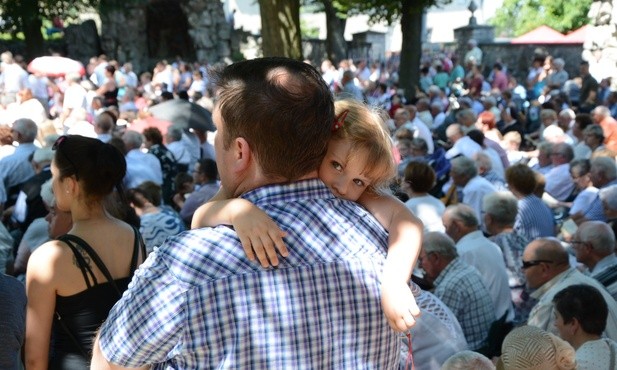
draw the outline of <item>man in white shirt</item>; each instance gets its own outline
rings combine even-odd
[[[588,268],[590,275],[604,285],[612,296],[617,300],[617,257],[615,254],[615,236],[609,225],[604,222],[598,221],[588,221],[583,223],[579,226],[570,243],[576,257],[577,261],[583,264]]]
[[[459,155],[462,155],[468,158],[472,158],[477,153],[484,149],[472,139],[464,134],[462,125],[455,123],[447,127],[446,131],[446,135],[449,141],[453,143],[453,145],[446,153],[446,158],[451,159]]]
[[[495,317],[500,318],[506,315],[506,321],[511,322],[514,318],[514,312],[511,299],[507,273],[503,255],[499,247],[484,236],[479,227],[479,222],[472,208],[464,204],[458,204],[447,208],[443,216],[443,223],[446,229],[446,233],[456,242],[456,248],[460,258],[478,270],[490,293],[495,309]]]
[[[569,167],[570,161],[575,157],[571,146],[565,143],[554,144],[550,155],[553,167],[545,176],[546,182],[545,191],[559,201],[567,201],[570,197],[575,187],[570,174]]]
[[[127,152],[125,157],[127,166],[126,174],[124,180],[124,184],[127,189],[135,188],[146,181],[152,181],[160,186],[163,182],[163,178],[161,166],[157,157],[152,154],[142,152],[141,147],[143,142],[143,138],[141,134],[135,131],[127,130],[122,137]]]
[[[486,179],[478,175],[478,171],[474,161],[464,156],[460,156],[451,160],[451,167],[450,174],[453,184],[462,189],[462,197],[459,201],[468,205],[473,209],[478,220],[482,220],[482,204],[484,196],[493,193],[497,190],[493,184]]]
[[[434,144],[431,131],[420,119],[416,117],[417,110],[415,106],[411,105],[404,108],[400,108],[395,111],[394,118],[394,122],[397,129],[405,128],[408,129],[414,133],[414,138],[421,138],[426,141],[428,148],[428,154],[432,154],[434,151]]]

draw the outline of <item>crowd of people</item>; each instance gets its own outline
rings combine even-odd
[[[503,63],[496,63],[485,76],[482,51],[473,39],[462,63],[442,53],[422,66],[420,85],[410,101],[398,87],[397,69],[375,62],[343,60],[336,66],[326,59],[319,68],[283,58],[264,58],[222,66],[162,62],[138,77],[127,62],[122,65],[103,56],[93,58],[84,77],[73,73],[57,79],[29,73],[9,51],[1,55],[0,166],[0,296],[0,319],[10,330],[2,333],[1,368],[32,368],[83,369],[109,367],[209,368],[224,365],[239,368],[407,368],[412,361],[417,369],[527,369],[613,369],[617,347],[617,263],[615,239],[617,228],[617,92],[607,91],[607,81],[597,82],[583,61],[580,76],[570,79],[560,58],[536,57],[522,86]],[[173,98],[188,101],[210,110],[216,133],[172,122],[170,126],[158,126],[150,108]]]

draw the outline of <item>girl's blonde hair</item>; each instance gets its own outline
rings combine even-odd
[[[351,144],[350,160],[359,155],[366,158],[366,166],[364,174],[371,180],[370,188],[378,192],[385,191],[390,182],[396,174],[396,166],[393,156],[392,141],[385,127],[385,123],[378,112],[373,110],[363,103],[352,99],[335,100],[335,108],[336,120],[333,126],[332,140],[348,140]]]

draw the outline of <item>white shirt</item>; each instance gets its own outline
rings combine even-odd
[[[503,255],[499,247],[484,236],[479,229],[466,235],[457,242],[456,248],[460,258],[478,270],[490,293],[496,312],[496,318],[500,318],[508,311],[506,321],[513,321],[514,315],[507,273]]]
[[[469,137],[467,136],[463,136],[458,140],[454,143],[453,147],[448,150],[445,155],[447,159],[451,159],[459,155],[462,155],[468,158],[472,158],[474,154],[483,150],[481,146]]]
[[[438,199],[430,195],[426,195],[424,196],[411,198],[404,204],[424,223],[424,232],[445,232],[445,228],[442,221],[442,217],[445,210],[444,204]]]
[[[575,186],[569,171],[569,164],[565,163],[554,167],[545,175],[546,181],[545,191],[559,201],[565,201],[570,195],[574,189]]]
[[[475,176],[463,187],[463,197],[462,202],[473,208],[476,213],[477,218],[481,223],[483,219],[482,210],[482,202],[485,195],[496,192],[497,190],[493,184],[481,176]]]
[[[126,159],[127,168],[124,183],[127,189],[135,188],[145,181],[152,181],[159,185],[162,185],[163,181],[162,171],[160,163],[157,157],[148,153],[144,153],[138,149],[134,149],[127,152]]]
[[[617,342],[607,338],[603,338],[598,340],[587,341],[576,350],[576,354],[577,370],[612,370],[616,367],[611,368],[610,365],[611,355],[612,355],[617,365]]]

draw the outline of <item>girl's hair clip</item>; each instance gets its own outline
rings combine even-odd
[[[337,130],[342,127],[349,112],[348,110],[345,110],[339,114],[335,119],[332,126],[331,131],[333,132]]]

